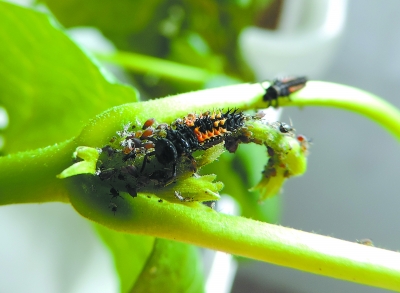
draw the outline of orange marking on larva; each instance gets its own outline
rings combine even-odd
[[[200,143],[203,142],[205,142],[203,141],[207,139],[203,136],[205,135],[202,135],[200,132],[198,137],[197,135],[197,138]]]
[[[214,136],[214,132],[208,131],[207,130],[207,134],[209,138],[212,138]]]
[[[216,120],[217,121],[214,121],[213,125],[216,129],[217,128],[220,122],[220,120]]]
[[[220,132],[225,133],[227,132],[227,130],[221,127],[219,128]]]
[[[213,121],[214,120],[216,115],[215,111],[214,110],[210,117]]]
[[[216,129],[214,129],[214,134],[216,135],[220,135],[221,134],[220,129],[222,128],[218,128],[218,130]]]
[[[224,125],[226,121],[226,119],[221,119],[220,121],[220,125]]]
[[[202,133],[202,137],[203,141],[208,139],[207,133]]]
[[[216,118],[219,119],[223,116],[220,115],[222,115],[221,111],[218,111],[217,115],[216,113]]]
[[[196,127],[194,130],[194,134],[195,134],[199,142],[203,142],[205,140],[202,133],[199,131],[199,127]]]
[[[194,134],[198,137],[201,136],[201,132],[199,131],[199,127],[197,127],[193,130]]]

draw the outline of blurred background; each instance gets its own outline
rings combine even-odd
[[[180,4],[168,9],[161,29],[165,38],[146,40],[146,29],[140,34],[133,35],[130,43],[115,35],[113,41],[118,48],[132,49],[132,44],[139,44],[134,49],[139,53],[162,57],[181,63],[200,66],[215,73],[222,68],[233,80],[258,81],[272,78],[282,74],[306,75],[310,78],[351,85],[374,93],[400,108],[400,101],[396,94],[400,91],[400,27],[397,14],[400,9],[400,2],[393,0],[310,1],[275,1],[259,14],[255,6],[244,14],[236,14],[228,33],[222,25],[220,33],[224,38],[218,39],[218,34],[211,34],[207,40],[207,31],[181,36],[182,42],[167,43],[168,37],[174,34],[174,26],[184,21]],[[400,250],[399,213],[400,199],[396,192],[400,159],[398,142],[379,126],[363,117],[340,110],[311,107],[303,109],[286,107],[281,115],[282,122],[292,120],[297,132],[305,134],[313,140],[307,173],[302,177],[288,180],[281,196],[282,208],[279,225],[316,233],[354,242],[358,239],[371,238],[376,246],[392,250]],[[40,292],[115,292],[118,287],[110,256],[98,241],[90,225],[67,206],[59,204],[2,207],[0,215],[1,226],[0,273],[0,292],[24,292],[33,288]],[[232,292],[300,292],[385,292],[383,290],[331,279],[254,261],[240,261]],[[155,97],[220,83],[222,79],[217,76],[205,84],[195,83],[188,88],[176,82],[165,81],[150,73],[135,77],[135,84],[146,97]],[[69,20],[57,15],[65,27],[75,27],[77,15]],[[58,9],[67,9],[50,0],[45,2],[56,15]],[[186,59],[187,55],[179,53],[194,49],[191,61]],[[157,51],[169,47],[168,56],[159,56]],[[110,25],[103,32],[108,38],[114,28]],[[24,284],[17,277],[28,271]],[[198,21],[212,21],[211,13],[207,19],[192,18]],[[152,49],[142,44],[156,41]],[[236,50],[228,50],[235,41],[238,45]],[[163,5],[163,1],[152,1],[154,6]],[[247,1],[235,1],[246,7]],[[33,255],[29,250],[30,246],[36,248]],[[82,21],[80,25],[95,24]],[[236,56],[241,53],[245,62]],[[241,32],[237,39],[232,34]],[[248,23],[248,28],[241,30]]]
[[[376,124],[363,117],[345,111],[318,107],[299,109],[287,107],[283,111],[282,120],[287,122],[291,118],[297,131],[305,134],[313,139],[308,170],[305,176],[288,180],[283,193],[282,225],[350,241],[365,238],[371,238],[377,247],[400,251],[399,214],[397,208],[400,204],[397,182],[400,163],[399,144],[394,138]],[[400,24],[395,15],[400,7],[399,1],[351,0],[347,2],[347,19],[340,42],[330,62],[319,75],[310,77],[327,81],[345,84],[363,89],[380,96],[399,108],[400,104]],[[268,264],[252,262],[239,268],[232,292],[325,292],[385,292],[383,290],[316,276]]]

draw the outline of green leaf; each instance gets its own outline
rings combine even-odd
[[[111,252],[114,258],[115,266],[120,278],[120,292],[159,292],[159,288],[164,287],[163,292],[185,292],[192,293],[203,292],[203,274],[198,252],[197,248],[189,245],[173,241],[146,236],[130,234],[115,231],[95,223],[95,227],[100,236]]]
[[[254,145],[240,145],[235,154],[225,153],[219,158],[218,162],[205,167],[201,170],[201,174],[215,173],[219,181],[224,182],[224,188],[221,193],[230,195],[239,203],[241,210],[241,216],[261,221],[273,223],[278,222],[280,214],[280,207],[281,197],[273,197],[260,204],[260,195],[258,191],[249,192],[249,188],[257,183],[261,177],[261,172],[267,160],[265,152],[265,147]]]
[[[187,178],[178,182],[172,186],[171,184],[167,186],[162,189],[154,190],[155,194],[160,197],[166,199],[171,202],[180,202],[203,201],[212,201],[219,200],[221,196],[217,193],[223,188],[223,182],[213,182],[217,175],[210,174],[205,176],[193,177]],[[174,192],[176,195],[176,191],[179,191],[179,194],[174,196]]]
[[[119,275],[120,281],[120,292],[131,292],[131,288],[135,285],[143,271],[149,258],[152,253],[155,242],[155,237],[143,236],[114,231],[100,225],[96,224],[94,226],[104,242],[107,246],[113,255],[116,269]]]
[[[74,160],[81,159],[83,160],[74,164],[61,172],[57,177],[61,179],[73,176],[79,174],[95,174],[96,170],[96,165],[99,155],[99,151],[94,148],[86,147],[82,146],[77,148],[75,152],[74,151],[73,156]]]
[[[275,197],[267,198],[264,202],[260,203],[260,193],[257,191],[251,191],[246,190],[245,196],[239,196],[235,197],[243,207],[243,216],[248,217],[262,221],[273,223],[279,222],[281,213],[281,197],[277,196]],[[243,167],[243,172],[246,176],[247,189],[257,184],[262,176],[261,169],[262,171],[267,161],[267,158],[265,152],[265,147],[247,144],[249,145],[240,145],[234,159],[235,164]]]
[[[46,146],[69,138],[79,133],[83,125],[97,114],[113,106],[129,102],[137,101],[137,93],[130,87],[116,83],[110,76],[106,76],[103,69],[68,37],[51,17],[43,13],[4,2],[0,2],[0,45],[0,105],[4,106],[8,113],[10,122],[8,127],[5,131],[6,139],[5,152],[12,152],[26,150]]]
[[[140,293],[157,293],[161,291],[167,293],[183,292],[188,293],[199,293],[204,292],[204,283],[201,265],[200,264],[198,251],[196,247],[186,244],[158,238],[156,239],[152,253],[148,261],[131,292]]]

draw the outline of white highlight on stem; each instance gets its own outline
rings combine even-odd
[[[232,286],[238,266],[236,261],[231,254],[226,253],[215,250],[211,266],[206,282],[206,293],[230,293]],[[218,209],[222,209],[221,212],[232,215],[239,215],[239,208],[236,202],[230,197],[226,196],[222,196],[218,203]]]

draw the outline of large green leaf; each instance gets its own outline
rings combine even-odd
[[[155,237],[141,236],[119,232],[110,229],[97,224],[95,226],[99,234],[113,255],[116,269],[119,275],[120,281],[120,292],[130,292],[131,288],[135,285],[144,268],[153,249],[155,242]]]
[[[280,221],[281,213],[281,206],[282,198],[277,196],[269,198],[262,202],[260,202],[260,191],[248,191],[248,189],[245,197],[241,196],[238,200],[243,208],[243,216],[253,218],[258,220],[272,223],[276,223]],[[265,148],[256,145],[252,145],[241,145],[238,149],[234,161],[234,167],[235,171],[240,171],[237,169],[241,168],[242,177],[245,175],[247,180],[246,185],[247,187],[255,186],[262,176],[262,172],[260,172],[264,167],[267,161]],[[250,206],[252,210],[248,210]]]
[[[157,238],[151,255],[139,278],[136,283],[131,292],[140,293],[159,293],[157,292],[170,293],[182,292],[189,293],[199,293],[204,292],[203,278],[202,269],[200,265],[198,251],[196,247],[186,244],[163,239]]]
[[[137,100],[137,93],[133,88],[117,83],[109,76],[80,48],[65,34],[53,18],[43,13],[4,2],[0,2],[0,104],[5,107],[9,115],[10,123],[5,132],[6,137],[5,152],[19,151],[41,147],[67,139],[79,133],[82,127],[91,118],[112,106]]]
[[[154,292],[160,292],[160,288],[163,288],[162,292],[167,293],[183,292],[192,293],[203,292],[203,276],[198,251],[195,247],[185,244],[168,240],[145,236],[134,235],[115,231],[100,225],[96,224],[96,228],[105,243],[109,248],[114,257],[115,265],[120,278],[121,293],[132,292],[138,293],[143,292],[149,293]]]
[[[235,154],[224,153],[219,159],[217,164],[212,164],[204,167],[201,171],[202,174],[215,173],[218,179],[225,183],[222,193],[225,193],[233,197],[239,204],[241,208],[241,216],[254,219],[261,221],[273,223],[279,222],[281,209],[281,197],[275,197],[269,198],[264,202],[260,203],[260,193],[256,191],[249,192],[249,188],[255,185],[260,179],[262,171],[267,160],[265,148],[255,145],[244,145],[239,147]]]

